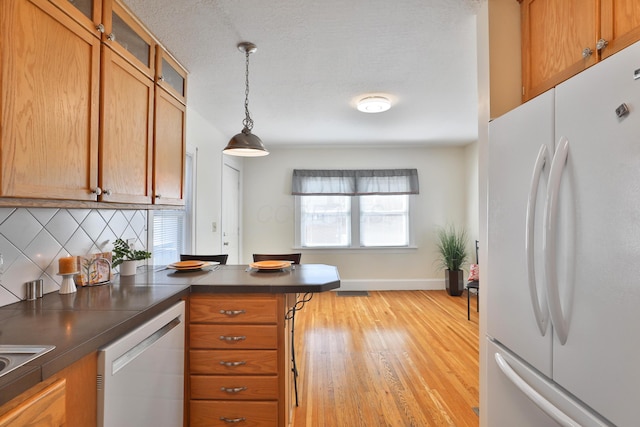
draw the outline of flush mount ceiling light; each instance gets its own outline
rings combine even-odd
[[[391,103],[389,99],[385,97],[381,96],[366,96],[358,101],[357,105],[357,109],[362,112],[369,113],[377,113],[386,111],[391,108]]]
[[[254,123],[250,116],[248,107],[249,103],[249,55],[257,50],[257,46],[252,43],[245,42],[238,44],[238,49],[246,55],[245,91],[245,118],[242,123],[244,127],[241,132],[235,135],[229,142],[222,153],[237,156],[251,157],[264,156],[269,154],[259,137],[251,133]]]

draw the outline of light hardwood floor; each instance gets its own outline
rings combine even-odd
[[[294,427],[380,427],[479,426],[479,419],[472,407],[478,407],[478,315],[475,311],[475,295],[472,299],[471,321],[467,320],[466,293],[459,297],[448,296],[445,291],[391,291],[387,292],[370,292],[369,296],[338,296],[336,292],[317,293],[296,316],[296,356],[300,375],[298,379],[300,406],[294,409]]]

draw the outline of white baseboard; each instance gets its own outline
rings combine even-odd
[[[386,279],[381,280],[373,279],[366,279],[362,280],[341,280],[340,288],[336,289],[342,291],[378,291],[401,290],[445,290],[445,283],[444,279],[400,279],[402,280]]]

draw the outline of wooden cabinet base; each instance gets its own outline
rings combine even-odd
[[[0,417],[0,427],[16,427],[27,426],[58,427],[62,425],[66,425],[65,398],[65,388],[66,382],[63,378],[42,383],[24,393],[0,408],[0,413],[4,412]]]

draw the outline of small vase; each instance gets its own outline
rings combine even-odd
[[[137,261],[133,260],[129,260],[127,261],[123,261],[120,265],[120,275],[123,276],[132,276],[136,274],[137,265]]]

